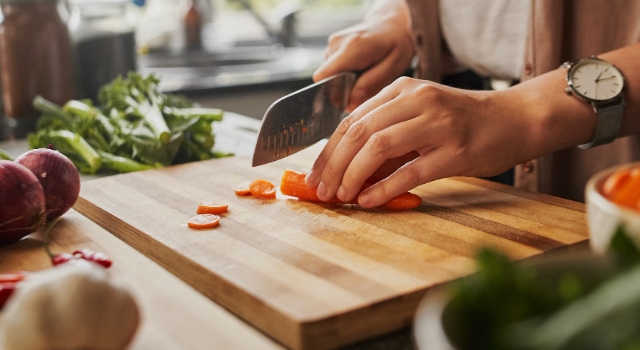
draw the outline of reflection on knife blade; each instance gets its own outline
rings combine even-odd
[[[349,95],[355,79],[355,73],[342,73],[293,93],[282,98],[272,104],[265,114],[257,141],[253,159],[253,166],[265,164],[285,157],[302,150],[329,136],[334,132],[340,121],[348,102]]]

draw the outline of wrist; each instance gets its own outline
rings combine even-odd
[[[594,135],[596,124],[596,115],[591,105],[565,93],[566,84],[566,70],[558,69],[524,82],[505,91],[507,98],[518,103],[517,109],[521,111],[518,117],[526,119],[530,133],[529,142],[535,154],[531,159],[551,153],[558,150],[577,146],[589,142]]]

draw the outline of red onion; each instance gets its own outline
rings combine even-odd
[[[46,220],[50,221],[66,213],[75,203],[79,195],[80,187],[80,179],[79,174],[75,166],[66,156],[59,152],[54,150],[43,148],[39,148],[26,152],[15,159],[15,162],[22,164],[32,171],[40,182],[44,191],[46,203]]]
[[[12,243],[33,232],[40,228],[45,223],[45,198],[43,189],[40,183],[36,177],[29,169],[22,165],[11,161],[4,160],[0,160],[0,244]]]

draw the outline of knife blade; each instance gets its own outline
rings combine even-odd
[[[254,167],[272,162],[286,157],[302,150],[331,135],[337,127],[348,104],[350,94],[357,77],[356,73],[350,72],[344,72],[325,79],[281,98],[276,101],[268,108],[262,121],[254,152],[252,166]]]

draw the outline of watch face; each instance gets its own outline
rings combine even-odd
[[[616,98],[622,91],[624,84],[623,76],[617,68],[608,62],[593,58],[579,60],[581,61],[572,66],[568,74],[569,84],[574,92],[588,100],[597,102],[610,100]]]

